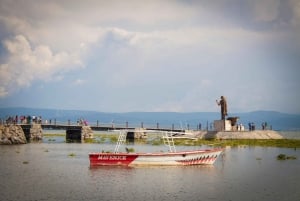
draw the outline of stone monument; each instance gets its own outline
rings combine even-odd
[[[231,125],[231,121],[230,120],[226,120],[225,117],[228,115],[227,110],[227,102],[225,97],[223,96],[221,96],[220,101],[216,100],[217,105],[221,107],[221,120],[215,120],[214,123],[214,127],[216,131],[231,131],[232,129]]]
[[[221,120],[225,120],[225,116],[229,115],[227,113],[227,102],[225,97],[223,96],[222,95],[220,101],[216,100],[216,101],[219,106],[221,106]]]

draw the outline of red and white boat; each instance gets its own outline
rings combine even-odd
[[[164,142],[169,148],[169,152],[164,153],[160,152],[154,153],[130,153],[126,152],[122,153],[119,153],[119,147],[126,141],[126,137],[127,131],[123,130],[120,132],[117,144],[113,153],[105,153],[99,152],[93,153],[89,153],[90,167],[103,166],[139,166],[144,165],[163,166],[176,166],[199,165],[209,165],[213,164],[221,153],[222,153],[223,149],[198,150],[188,151],[181,151],[177,152],[175,148],[174,142],[172,136],[172,132],[164,132],[163,138]]]

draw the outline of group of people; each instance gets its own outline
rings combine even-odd
[[[87,126],[88,124],[88,122],[84,119],[78,119],[77,121],[77,125],[81,125],[82,127],[82,125]]]
[[[248,124],[249,128],[249,131],[254,131],[255,129],[255,124],[253,122],[249,122]],[[268,125],[267,122],[264,122],[260,125],[262,126],[262,130],[267,130],[268,129]],[[272,130],[272,126],[270,126],[269,129]]]
[[[251,122],[248,123],[249,131],[254,131],[255,129],[255,123]]]
[[[40,116],[20,115],[22,116],[15,115],[17,116],[8,116],[5,120],[1,120],[1,124],[5,124],[3,123],[10,124],[31,124],[33,121],[33,123],[37,123],[41,124],[42,122],[42,117]]]

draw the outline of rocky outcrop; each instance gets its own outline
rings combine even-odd
[[[27,143],[25,135],[21,127],[22,126],[15,125],[11,124],[13,125],[0,125],[0,144],[4,144],[8,145],[13,144],[25,144]]]

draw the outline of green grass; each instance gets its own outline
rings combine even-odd
[[[56,134],[51,134],[47,133],[49,134],[45,133],[44,132],[43,137],[64,137],[67,135],[62,133]]]
[[[273,147],[292,148],[300,148],[300,140],[288,139],[275,139],[257,140],[253,139],[249,140],[244,139],[240,139],[238,140],[219,140],[220,144],[223,146],[239,146],[243,145],[248,146],[252,146],[269,147]]]
[[[211,140],[197,139],[198,140],[180,139],[174,139],[174,141],[175,145],[180,146],[178,145],[187,146],[200,146],[202,145],[223,147],[228,146],[233,146],[231,147],[240,146],[252,146],[269,147],[273,147],[292,148],[300,148],[300,140],[290,139],[267,139],[263,140],[249,139],[241,139],[223,140],[219,140],[215,139]],[[153,140],[155,141],[151,144],[154,145],[159,145],[163,144],[163,140]]]
[[[87,143],[95,143],[95,139],[88,138],[90,139],[85,139],[84,142]]]

